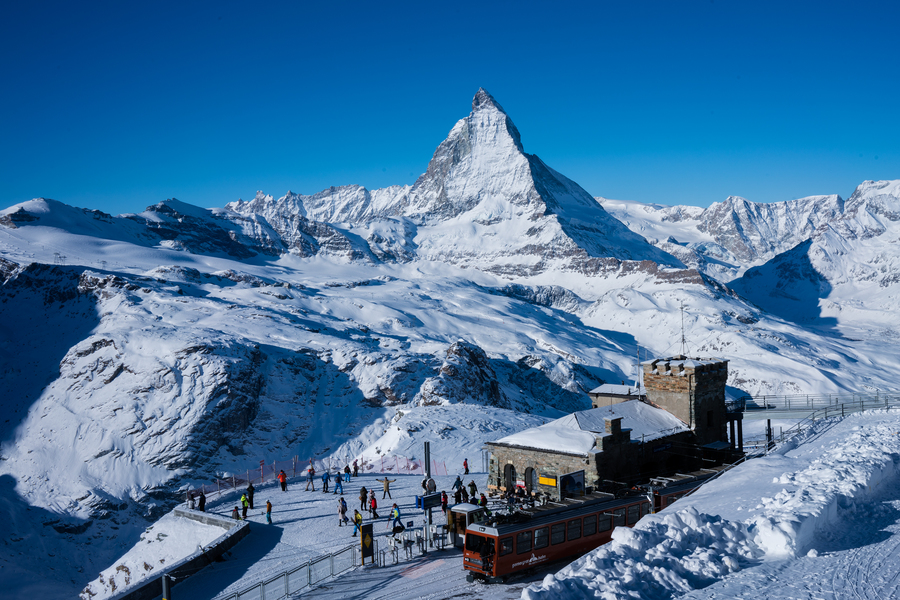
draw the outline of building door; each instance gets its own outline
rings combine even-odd
[[[525,471],[525,489],[529,494],[533,492],[534,488],[534,468],[528,467]]]
[[[515,467],[511,464],[506,464],[504,471],[504,485],[507,490],[514,489],[516,484],[516,472]]]

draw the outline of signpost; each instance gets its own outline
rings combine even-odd
[[[372,522],[367,524],[363,524],[361,528],[361,537],[360,541],[361,545],[361,563],[365,565],[365,558],[372,558],[373,564],[375,560],[374,541],[373,526]]]

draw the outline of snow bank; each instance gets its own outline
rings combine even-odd
[[[900,458],[900,416],[882,411],[851,416],[839,423],[825,422],[810,433],[807,442],[778,454],[744,463],[677,505],[678,510],[669,509],[641,520],[634,529],[616,528],[611,542],[523,591],[523,600],[561,600],[572,597],[617,598],[665,598],[702,588],[732,573],[765,560],[792,559],[814,550],[817,532],[837,521],[841,512],[867,500],[877,488],[897,475]]]
[[[85,599],[100,600],[113,596],[116,592],[145,579],[158,576],[173,564],[197,551],[223,535],[223,528],[176,516],[170,512],[146,529],[139,542],[129,551],[111,566],[100,573],[99,577],[86,586],[80,597]]]

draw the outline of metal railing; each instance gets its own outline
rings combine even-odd
[[[728,403],[734,410],[743,411],[780,410],[784,411],[795,410],[814,410],[822,408],[836,407],[847,404],[855,404],[859,402],[881,404],[900,401],[900,392],[891,392],[875,391],[868,393],[862,393],[787,395],[780,395],[744,396]]]
[[[328,555],[318,557],[291,569],[286,570],[276,576],[260,582],[224,597],[223,600],[279,600],[283,598],[306,590],[331,577],[337,576],[361,564],[359,548],[354,544]],[[377,539],[375,545],[375,551],[377,556]]]

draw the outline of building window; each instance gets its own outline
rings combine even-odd
[[[531,551],[532,545],[532,531],[526,531],[516,534],[516,546],[517,554],[522,554]]]
[[[597,531],[597,515],[590,515],[583,518],[584,525],[584,536],[586,537],[594,535]]]
[[[506,555],[512,553],[513,546],[512,537],[509,537],[501,539],[500,544],[500,553],[499,551],[500,556]]]
[[[559,523],[551,526],[551,544],[555,545],[561,543],[565,541],[565,523]]]
[[[581,535],[582,524],[581,519],[576,519],[568,521],[568,526],[567,539],[571,541],[572,540],[580,539]]]
[[[538,549],[543,548],[549,545],[549,527],[545,527],[535,530],[534,535],[534,549]]]

